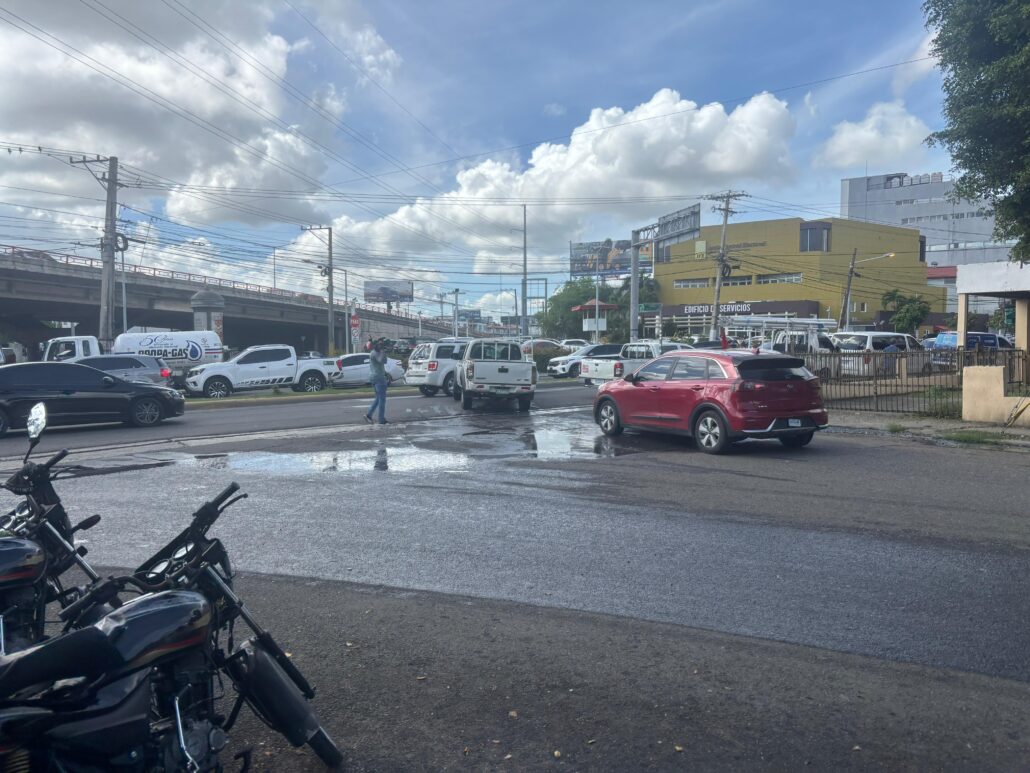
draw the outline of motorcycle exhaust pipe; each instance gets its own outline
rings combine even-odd
[[[226,668],[240,694],[262,719],[273,729],[280,733],[295,747],[299,747],[310,741],[313,736],[321,730],[319,721],[302,693],[277,662],[256,639],[249,639],[240,646],[226,662]]]

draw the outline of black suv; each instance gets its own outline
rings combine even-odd
[[[0,367],[0,438],[11,428],[23,428],[31,407],[38,402],[44,402],[47,408],[49,424],[58,425],[124,422],[143,427],[156,425],[166,418],[182,415],[185,409],[183,397],[175,390],[160,386],[125,381],[87,366],[69,363],[23,363]]]

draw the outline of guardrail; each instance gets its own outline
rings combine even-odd
[[[218,277],[141,265],[125,265],[125,273],[149,278],[168,279],[209,287],[225,288],[255,294],[259,296],[292,300],[310,304],[326,304],[327,300],[322,296]],[[67,265],[94,269],[99,272],[102,266],[102,259],[71,255],[64,255],[51,253],[41,254],[9,248],[9,254],[50,260]],[[367,304],[354,302],[355,309],[380,314],[388,314],[383,310]],[[416,322],[421,318],[416,315],[401,311],[391,311],[388,315]],[[343,312],[347,312],[347,303],[334,302],[334,307]],[[440,325],[423,317],[423,325]],[[117,273],[121,272],[121,264],[116,264]]]

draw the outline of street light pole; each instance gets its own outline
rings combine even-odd
[[[521,324],[520,326],[521,336],[528,336],[527,299],[528,264],[527,239],[527,206],[523,203],[523,252],[522,275]]]

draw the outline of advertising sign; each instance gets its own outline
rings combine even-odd
[[[468,321],[477,322],[482,321],[482,311],[479,309],[459,309],[458,316],[459,321]]]
[[[364,283],[364,302],[369,303],[402,302],[413,302],[413,282],[409,280],[369,280]]]
[[[572,277],[583,276],[608,276],[629,275],[631,267],[631,240],[607,240],[596,242],[572,243],[570,249],[570,273]],[[651,257],[648,250],[641,249],[639,257],[639,271],[650,272],[652,267]]]

